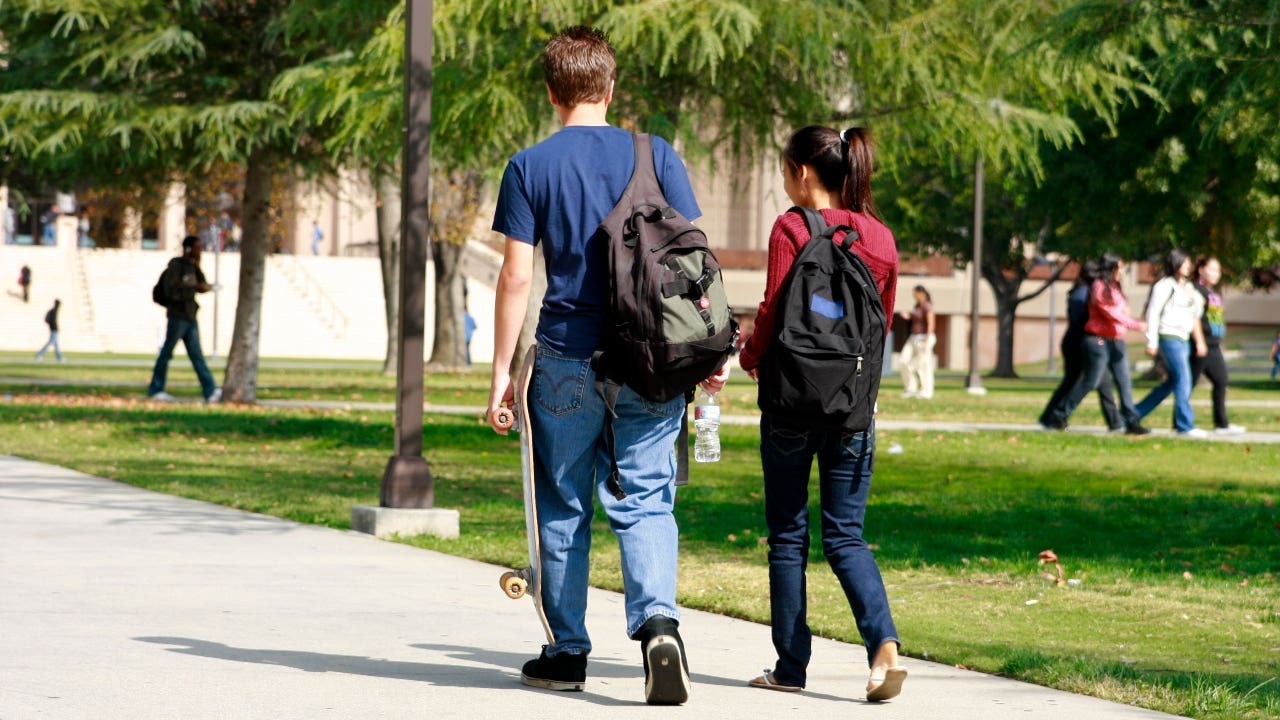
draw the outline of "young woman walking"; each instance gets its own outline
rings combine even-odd
[[[761,417],[761,451],[769,548],[772,639],[778,657],[773,668],[748,682],[752,687],[792,692],[804,689],[811,652],[811,633],[806,621],[806,574],[810,538],[808,509],[810,472],[815,456],[818,460],[823,552],[842,586],[866,649],[870,670],[866,698],[875,702],[898,696],[908,671],[898,664],[899,641],[880,572],[862,533],[872,476],[875,441],[874,425],[864,432],[820,431],[797,426],[766,411]],[[853,127],[843,132],[813,125],[797,131],[788,141],[782,156],[784,190],[795,205],[817,209],[829,225],[844,224],[856,229],[859,236],[851,249],[868,263],[888,317],[892,317],[897,279],[898,255],[894,236],[875,214],[871,193],[872,149],[867,130]],[[775,325],[782,286],[798,253],[811,237],[803,216],[789,211],[777,219],[771,232],[765,294],[758,311],[754,332],[740,355],[740,365],[758,380],[760,363],[776,336]],[[832,239],[840,243],[843,232]]]
[[[1139,418],[1145,418],[1172,393],[1174,397],[1174,426],[1179,435],[1190,438],[1207,438],[1207,432],[1194,426],[1194,415],[1190,401],[1192,382],[1190,359],[1192,352],[1203,358],[1208,353],[1200,324],[1206,302],[1191,282],[1192,262],[1187,252],[1174,248],[1166,257],[1162,277],[1151,287],[1146,314],[1147,334],[1146,352],[1148,356],[1162,355],[1167,372],[1166,380],[1151,390],[1136,406]]]
[[[903,398],[931,399],[934,391],[934,370],[933,353],[936,342],[936,317],[929,293],[923,285],[918,285],[913,288],[914,308],[908,312],[899,313],[909,323],[910,335],[900,354],[901,373],[904,384]]]
[[[1202,319],[1201,331],[1207,348],[1207,355],[1192,355],[1190,359],[1191,384],[1193,389],[1202,375],[1208,377],[1212,387],[1212,398],[1215,432],[1219,434],[1239,434],[1245,432],[1246,428],[1229,422],[1226,407],[1226,396],[1229,377],[1225,358],[1222,351],[1222,341],[1226,334],[1225,311],[1222,296],[1216,291],[1221,278],[1221,266],[1217,257],[1201,257],[1196,263],[1194,272],[1195,288],[1205,300],[1205,309]]]

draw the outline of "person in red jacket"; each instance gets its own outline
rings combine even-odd
[[[1133,399],[1125,335],[1129,330],[1146,331],[1147,323],[1130,317],[1126,298],[1120,284],[1125,264],[1118,255],[1107,252],[1100,261],[1101,271],[1091,286],[1088,302],[1088,317],[1084,329],[1085,370],[1075,385],[1060,404],[1042,418],[1041,423],[1046,429],[1061,430],[1066,428],[1068,419],[1083,398],[1098,387],[1109,367],[1116,386],[1126,434],[1146,435],[1151,431],[1141,424]]]
[[[804,687],[811,653],[811,634],[806,621],[805,573],[809,553],[808,482],[814,457],[819,460],[824,554],[846,593],[866,650],[871,672],[866,691],[869,702],[898,696],[908,671],[898,664],[899,642],[880,571],[861,533],[871,481],[875,443],[874,425],[862,432],[816,430],[797,426],[766,411],[761,417],[761,452],[769,549],[772,640],[778,657],[774,667],[748,682],[753,687],[794,693]],[[868,130],[853,127],[842,132],[814,125],[794,133],[783,152],[784,189],[794,204],[819,210],[828,225],[848,225],[859,233],[851,249],[866,262],[874,277],[888,318],[893,316],[899,257],[894,237],[875,212],[871,194],[872,148]],[[777,218],[771,233],[764,300],[760,303],[753,333],[740,353],[740,365],[757,380],[761,361],[774,339],[782,286],[799,251],[811,239],[803,216],[788,211]],[[844,232],[832,239],[841,243]]]

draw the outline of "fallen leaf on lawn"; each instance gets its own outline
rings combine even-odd
[[[1194,576],[1193,575],[1190,571],[1185,571],[1182,575],[1183,578],[1187,580],[1192,580]]]

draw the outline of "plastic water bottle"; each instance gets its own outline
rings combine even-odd
[[[708,393],[705,389],[700,392],[694,407],[694,420],[696,432],[694,459],[698,462],[717,462],[720,458],[720,441],[719,436],[720,414],[720,406],[715,393]]]

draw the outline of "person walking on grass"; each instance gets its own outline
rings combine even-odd
[[[1201,332],[1208,350],[1204,356],[1192,355],[1190,359],[1191,382],[1193,390],[1202,375],[1208,378],[1211,384],[1214,421],[1214,432],[1220,434],[1241,434],[1247,429],[1229,422],[1226,407],[1226,396],[1229,376],[1225,358],[1222,349],[1222,343],[1226,333],[1225,310],[1222,297],[1217,291],[1221,276],[1221,265],[1217,258],[1209,256],[1200,258],[1195,264],[1194,287],[1204,299],[1205,308],[1201,321]]]
[[[183,254],[179,257],[171,259],[162,277],[162,286],[166,299],[166,332],[159,354],[156,360],[148,390],[148,397],[153,400],[168,402],[175,401],[174,397],[165,391],[168,367],[177,343],[182,342],[196,374],[206,403],[215,403],[221,401],[221,389],[217,387],[203,355],[197,320],[198,305],[195,296],[213,289],[200,268],[201,244],[197,236],[187,236],[182,240]]]
[[[916,285],[913,290],[915,304],[912,310],[900,313],[901,318],[909,322],[910,335],[900,354],[901,372],[905,390],[903,398],[931,399],[934,391],[934,357],[936,317],[929,293],[923,285]]]
[[[748,682],[752,687],[787,692],[803,690],[811,654],[811,632],[807,624],[806,573],[809,555],[809,475],[814,458],[818,458],[824,554],[844,589],[865,647],[871,672],[866,688],[868,701],[883,701],[899,695],[908,671],[898,664],[899,642],[881,575],[862,533],[872,477],[875,448],[874,424],[865,432],[821,431],[795,425],[784,418],[764,411],[761,417],[761,452],[768,537],[772,640],[777,656],[774,667]],[[859,233],[851,249],[866,262],[874,277],[887,317],[892,318],[897,283],[898,255],[895,238],[875,213],[870,186],[873,159],[869,131],[855,127],[842,132],[814,125],[796,132],[787,143],[782,156],[784,190],[795,205],[817,209],[829,225],[849,225]],[[798,253],[811,237],[804,216],[788,211],[775,220],[769,241],[765,296],[758,309],[754,331],[740,354],[740,365],[758,381],[761,365],[777,335],[775,326],[785,280]],[[840,242],[845,234],[839,232],[832,240]]]
[[[1206,438],[1208,433],[1194,425],[1194,413],[1190,402],[1192,383],[1190,360],[1192,353],[1203,358],[1208,353],[1202,329],[1201,318],[1204,313],[1205,301],[1192,282],[1193,263],[1186,251],[1174,249],[1167,254],[1160,279],[1153,285],[1149,295],[1146,314],[1147,334],[1146,353],[1149,357],[1163,356],[1167,378],[1135,405],[1140,418],[1145,418],[1172,393],[1174,397],[1174,429],[1183,437],[1198,439]]]
[[[681,704],[688,699],[690,683],[676,600],[678,530],[673,513],[676,474],[675,441],[686,415],[683,396],[662,404],[644,400],[628,385],[621,385],[612,422],[623,498],[605,489],[610,467],[605,435],[607,405],[593,383],[592,355],[602,348],[606,292],[605,246],[595,231],[623,195],[636,161],[633,134],[606,122],[616,76],[615,53],[600,30],[579,26],[566,29],[547,43],[542,59],[546,90],[562,128],[547,139],[513,156],[500,184],[492,229],[505,236],[504,257],[496,286],[493,370],[486,417],[496,433],[507,434],[497,411],[512,404],[514,394],[510,369],[530,296],[535,251],[543,252],[548,281],[536,331],[535,360],[527,410],[532,428],[542,561],[541,600],[555,641],[522,667],[521,680],[525,685],[563,691],[582,691],[592,645],[585,623],[594,499],[598,498],[619,543],[628,637],[641,643],[646,702],[657,705]],[[667,141],[653,136],[654,163],[663,193],[672,208],[691,220],[701,214],[683,163]],[[702,385],[713,393],[722,388],[729,373],[727,363]]]
[[[1088,318],[1088,299],[1091,285],[1100,273],[1097,260],[1088,260],[1082,264],[1067,298],[1068,324],[1060,345],[1064,368],[1063,378],[1051,396],[1039,419],[1042,426],[1048,427],[1052,416],[1084,372],[1086,364],[1086,355],[1084,345],[1085,328]],[[1126,427],[1117,407],[1112,387],[1114,382],[1109,371],[1104,367],[1103,376],[1097,388],[1102,414],[1111,432],[1122,432]]]
[[[1121,286],[1125,264],[1119,256],[1108,252],[1099,261],[1099,276],[1090,287],[1088,306],[1088,317],[1084,329],[1085,368],[1078,381],[1057,406],[1046,413],[1041,424],[1049,430],[1064,430],[1071,415],[1086,395],[1098,388],[1109,369],[1115,383],[1120,402],[1120,414],[1125,423],[1125,433],[1135,435],[1146,435],[1151,431],[1142,425],[1132,398],[1132,389],[1125,333],[1131,330],[1146,331],[1147,323],[1129,316],[1127,300]]]
[[[52,308],[46,313],[44,321],[49,328],[50,333],[49,338],[45,345],[37,352],[34,359],[38,362],[43,361],[45,355],[48,349],[52,347],[54,351],[57,362],[65,362],[65,359],[60,349],[59,336],[58,316],[61,305],[60,299],[55,299]]]
[[[1278,331],[1270,353],[1270,358],[1273,364],[1270,374],[1270,379],[1274,381],[1280,371],[1280,331]]]

